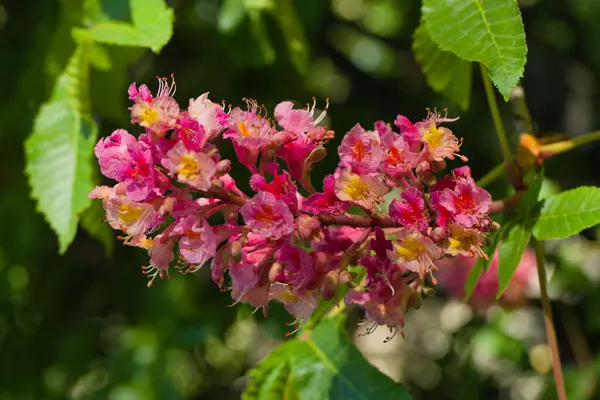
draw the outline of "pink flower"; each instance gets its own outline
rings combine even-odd
[[[106,177],[114,179],[127,185],[127,196],[132,200],[137,201],[141,201],[146,199],[155,186],[156,173],[152,165],[151,150],[147,144],[138,141],[126,131],[122,129],[117,129],[109,137],[101,139],[96,145],[94,150],[100,165],[101,171]]]
[[[212,179],[215,177],[217,166],[213,159],[206,154],[188,150],[182,142],[178,142],[166,155],[162,160],[162,164],[176,177],[179,182],[187,184],[199,190],[207,190],[210,188]]]
[[[203,127],[196,120],[191,118],[188,113],[185,112],[180,114],[179,118],[178,118],[176,127],[174,131],[174,135],[179,142],[183,143],[185,147],[189,150],[197,152],[201,152],[204,146],[206,139],[206,134]]]
[[[410,187],[402,192],[401,197],[405,202],[401,202],[396,199],[392,200],[389,209],[389,214],[395,221],[399,222],[402,226],[414,228],[421,231],[426,230],[429,225],[429,218],[424,207],[423,193],[416,188]]]
[[[463,177],[457,177],[455,181],[455,185],[453,189],[447,189],[432,192],[432,206],[438,213],[438,225],[446,227],[449,219],[453,220],[462,225],[468,228],[475,226],[484,219],[488,218],[487,213],[492,200],[490,195],[485,189],[477,187],[475,183],[472,179]]]
[[[231,294],[233,299],[237,302],[242,302],[247,303],[255,307],[266,307],[269,301],[269,283],[260,284],[261,276],[260,274],[261,270],[254,265],[243,263],[234,263],[229,270],[229,275],[231,279],[232,290]]]
[[[372,176],[356,174],[347,169],[343,169],[340,177],[335,183],[335,192],[338,198],[343,201],[348,201],[367,209],[373,209],[376,203],[381,203],[385,194],[389,192],[389,188],[381,179]]]
[[[453,160],[455,155],[466,161],[466,157],[458,155],[460,148],[459,140],[453,134],[451,130],[447,128],[438,126],[441,122],[454,121],[457,119],[442,118],[439,113],[434,112],[429,114],[428,118],[423,122],[418,124],[419,130],[421,134],[421,139],[424,144],[424,148],[421,154],[421,158],[429,162],[434,161],[442,161],[447,158]]]
[[[393,243],[393,250],[387,250],[388,256],[393,262],[401,265],[408,270],[415,272],[422,278],[435,267],[434,262],[443,256],[443,252],[439,247],[434,244],[432,240],[415,230],[410,229],[406,229],[397,234],[397,241]]]
[[[191,214],[181,220],[174,226],[173,233],[180,235],[179,244],[179,250],[185,261],[191,264],[197,264],[198,268],[211,259],[216,253],[218,242],[217,236],[213,232],[212,228],[205,219],[199,218],[197,214]]]
[[[300,295],[294,292],[290,286],[280,283],[273,283],[270,288],[269,297],[271,299],[277,299],[283,304],[287,311],[295,317],[295,323],[306,323],[318,305],[318,300],[313,293],[307,293]]]
[[[175,91],[175,81],[170,85],[163,79],[159,79],[159,87],[156,98],[153,98],[146,86],[142,85],[138,91],[134,82],[128,87],[129,98],[135,102],[131,109],[131,123],[139,123],[140,126],[147,128],[159,137],[163,137],[168,130],[174,127],[180,112],[177,102],[171,97]]]
[[[383,153],[379,135],[376,131],[367,131],[357,123],[344,137],[338,151],[341,161],[340,165],[350,167],[357,172],[362,173],[374,172],[379,166],[383,158]]]
[[[228,117],[221,105],[214,103],[208,99],[208,91],[197,98],[189,101],[188,113],[191,119],[195,120],[203,129],[206,135],[206,140],[210,140],[216,138],[226,125]]]
[[[398,115],[395,120],[394,123],[400,130],[404,139],[408,142],[414,152],[414,146],[421,146],[421,135],[419,131],[419,127],[411,122],[408,118],[402,115]]]
[[[104,186],[97,187],[89,193],[89,197],[102,199],[104,208],[106,212],[106,218],[112,228],[117,230],[121,230],[131,236],[139,235],[156,225],[156,214],[153,206],[145,203],[131,201],[125,194],[125,188],[119,184],[115,188],[111,188]]]
[[[301,291],[310,287],[314,282],[317,273],[316,266],[316,261],[313,255],[299,248],[286,242],[275,254],[275,258],[284,265],[283,274],[285,281],[291,285],[297,291]]]
[[[240,210],[246,224],[252,231],[266,238],[277,240],[290,234],[294,230],[293,216],[288,207],[282,200],[278,200],[273,194],[266,192],[261,192],[256,195],[243,206]]]
[[[323,228],[323,232],[324,236],[323,240],[313,242],[312,246],[314,251],[331,253],[334,254],[346,251],[351,246],[363,235],[365,229],[359,228],[355,228],[347,226],[341,226],[337,227],[327,227]]]
[[[281,146],[277,151],[277,155],[285,161],[291,176],[298,181],[304,186],[308,188],[312,187],[308,176],[314,162],[319,161],[314,159],[317,152],[324,153],[324,148],[321,147],[325,142],[333,137],[333,131],[328,131],[326,128],[317,126],[324,118],[327,112],[328,104],[322,113],[317,118],[313,120],[314,116],[315,102],[309,110],[299,109],[293,109],[293,102],[286,101],[278,104],[274,111],[275,117],[281,127],[297,136],[294,140]]]
[[[258,114],[259,109],[256,103],[251,103],[247,112],[237,107],[230,112],[229,116],[228,125],[229,129],[225,133],[223,137],[232,139],[236,153],[240,162],[253,173],[258,173],[256,166],[257,159],[261,149],[269,143],[274,131],[269,121]]]
[[[467,228],[457,223],[451,223],[448,228],[448,236],[445,242],[445,253],[454,256],[460,255],[467,256],[472,256],[487,257],[483,251],[482,248],[485,243],[486,234],[479,230]]]
[[[383,147],[384,155],[381,166],[381,170],[393,179],[397,179],[409,175],[416,166],[417,158],[417,154],[411,151],[409,144],[402,136],[394,132],[391,131],[384,134],[381,139]]]
[[[279,200],[283,200],[292,212],[296,211],[298,205],[298,201],[296,197],[297,189],[295,184],[288,173],[284,171],[281,175],[275,172],[271,182],[266,182],[265,178],[261,175],[253,174],[250,180],[250,187],[256,192],[268,192],[274,195]]]
[[[350,207],[348,203],[339,200],[335,192],[335,179],[333,175],[329,175],[325,177],[324,182],[323,193],[315,193],[310,196],[303,202],[302,207],[303,210],[316,214],[324,213],[331,214],[340,214]]]
[[[315,123],[311,114],[306,109],[293,109],[293,103],[289,101],[284,101],[277,105],[274,110],[274,115],[279,125],[285,129],[293,132],[297,134],[305,133],[315,128]]]

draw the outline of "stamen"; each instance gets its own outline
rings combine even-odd
[[[317,125],[321,122],[322,122],[328,112],[329,104],[330,99],[328,97],[326,100],[326,105],[323,110],[321,114],[314,120],[314,124]],[[313,110],[314,112],[314,108],[313,106]],[[312,117],[312,114],[311,115]]]
[[[391,335],[385,338],[384,343],[387,343],[394,339],[399,330],[399,329],[397,326],[393,328],[389,327],[391,334]]]

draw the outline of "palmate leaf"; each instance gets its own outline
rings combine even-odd
[[[308,337],[296,338],[276,349],[251,372],[249,384],[243,395],[244,400],[285,399],[373,399],[408,400],[412,398],[403,386],[394,382],[371,365],[351,342],[343,329],[344,315],[339,315],[335,317],[323,320]]]
[[[600,187],[587,187],[583,186],[557,194],[549,196],[541,202],[539,212],[533,224],[533,233],[536,238],[540,240],[545,240],[565,238],[579,233],[584,230],[600,223]]]
[[[422,21],[413,34],[413,41],[412,48],[416,59],[419,63],[430,87],[447,97],[462,109],[467,111],[470,101],[471,82],[472,74],[472,67],[471,63],[462,59],[452,52],[441,50],[431,38],[423,21]]]
[[[480,62],[487,67],[491,79],[507,101],[510,96],[511,89],[516,86],[523,73],[526,60],[527,49],[523,24],[516,0],[422,0],[422,15],[431,38],[441,49],[453,52],[464,60]]]
[[[58,236],[60,253],[64,253],[76,234],[79,213],[86,209],[90,203],[87,194],[94,187],[92,177],[91,158],[97,134],[96,124],[84,111],[84,96],[79,92],[86,90],[91,44],[87,42],[80,42],[65,69],[58,78],[49,101],[42,105],[35,119],[32,133],[25,143],[26,157],[26,170],[31,188],[31,196],[37,200],[37,208],[44,216]]]
[[[130,0],[130,7],[133,24],[117,21],[105,21],[92,25],[92,27],[84,31],[80,29],[77,30],[79,35],[87,34],[95,41],[102,43],[124,46],[146,47],[158,54],[170,39],[173,33],[173,23],[174,17],[173,10],[168,8],[164,0]]]

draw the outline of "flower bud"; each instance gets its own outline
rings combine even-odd
[[[300,238],[304,240],[313,240],[321,234],[321,225],[318,218],[312,216],[306,215],[300,215],[296,220],[297,228]]]
[[[242,246],[240,242],[238,241],[234,241],[231,245],[231,249],[230,249],[232,257],[235,262],[240,262],[242,259]]]
[[[225,160],[221,160],[217,165],[217,175],[221,175],[229,173],[231,169],[231,161],[227,159]]]
[[[434,161],[432,167],[432,171],[434,172],[438,172],[446,168],[446,161],[444,160],[440,161]]]
[[[313,151],[309,154],[308,158],[311,163],[316,163],[322,160],[326,157],[327,153],[326,149],[321,146],[319,146],[312,150]]]
[[[408,299],[407,308],[408,309],[412,308],[416,310],[421,308],[423,300],[421,293],[417,292],[413,292]]]
[[[225,219],[225,222],[233,224],[237,222],[238,218],[238,207],[236,206],[227,205],[223,207],[222,212]]]

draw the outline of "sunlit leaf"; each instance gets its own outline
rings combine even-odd
[[[291,0],[275,0],[275,7],[273,10],[273,14],[285,41],[290,59],[295,67],[300,73],[304,73],[307,69],[309,58],[309,47],[305,35],[303,26],[297,14],[295,6]]]
[[[422,21],[413,34],[413,42],[412,46],[415,57],[419,63],[430,87],[436,91],[446,96],[464,110],[468,109],[470,101],[472,71],[472,67],[471,63],[462,59],[455,54],[449,51],[444,51],[439,48],[431,38],[424,23]]]
[[[276,55],[275,51],[266,31],[262,13],[256,10],[248,10],[248,14],[250,21],[251,28],[254,38],[257,42],[262,55],[264,63],[268,65],[272,64],[275,60]]]
[[[505,99],[509,99],[511,89],[516,86],[523,73],[526,60],[527,49],[523,24],[520,12],[516,0],[422,0],[422,15],[432,39],[444,50],[453,52],[464,60],[480,62],[486,65],[491,79]]]
[[[242,22],[246,13],[244,5],[244,0],[224,0],[219,11],[217,23],[219,31],[223,33],[229,33],[235,30]]]
[[[352,343],[343,328],[344,315],[322,320],[309,336],[294,339],[277,348],[250,373],[250,381],[243,396],[244,400],[261,399],[361,399],[412,399],[410,395],[402,385],[395,383],[369,363]]]
[[[537,217],[534,222],[533,231],[534,236],[540,240],[560,239],[577,234],[584,230],[600,223],[600,187],[580,187],[574,189],[550,196],[543,200]]]
[[[36,117],[32,133],[25,143],[26,157],[26,171],[32,191],[32,197],[37,200],[37,208],[44,216],[58,236],[60,253],[63,253],[74,238],[77,230],[78,215],[89,206],[88,192],[93,188],[91,164],[92,151],[96,140],[97,130],[95,122],[84,113],[85,100],[80,92],[87,90],[87,74],[89,65],[90,43],[80,43],[65,69],[56,82],[52,95],[49,101],[42,105]]]
[[[130,7],[133,24],[117,21],[109,21],[101,22],[92,26],[88,31],[92,38],[98,42],[116,45],[126,46],[145,47],[150,48],[153,52],[158,53],[171,38],[173,31],[173,23],[174,17],[172,9],[168,8],[164,0],[130,0]]]

